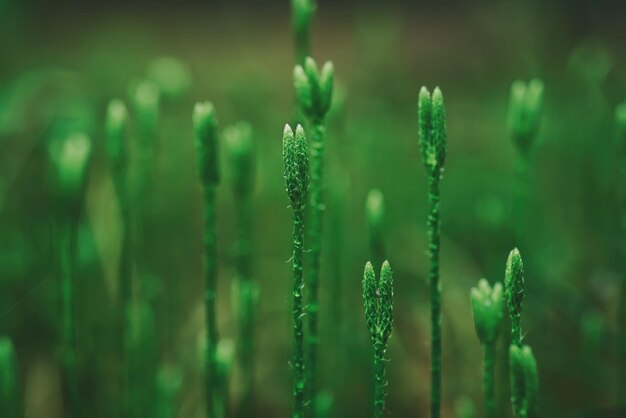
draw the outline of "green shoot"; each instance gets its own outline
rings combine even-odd
[[[515,144],[523,155],[527,154],[539,130],[543,105],[543,98],[544,86],[542,81],[538,79],[533,79],[527,84],[519,80],[513,83],[511,87],[508,122],[511,135]]]
[[[14,347],[12,341],[8,338],[4,337],[0,337],[0,411],[2,411],[3,416],[10,417],[20,418],[24,417],[24,413],[22,405],[22,397],[20,387],[19,371]]]
[[[222,392],[217,367],[218,358],[217,357],[218,335],[215,304],[217,284],[216,234],[216,210],[215,205],[216,191],[219,181],[217,120],[215,110],[212,104],[208,102],[195,104],[193,118],[199,175],[204,197],[204,248],[206,331],[206,396],[208,417],[215,418],[225,418],[224,404],[224,399],[219,399]]]
[[[430,208],[428,218],[429,250],[430,263],[429,278],[431,309],[431,418],[439,418],[441,406],[441,353],[442,349],[441,336],[441,286],[439,278],[440,230],[440,193],[439,184],[442,177],[447,148],[447,135],[445,119],[445,108],[441,91],[437,86],[432,94],[423,86],[419,93],[418,106],[419,134],[420,148],[428,177],[429,191],[428,195]]]
[[[294,70],[294,83],[299,106],[311,126],[310,142],[311,146],[310,155],[311,160],[310,183],[310,219],[309,223],[310,255],[311,262],[308,278],[309,289],[308,308],[308,328],[309,336],[307,341],[308,371],[307,381],[309,399],[314,400],[317,395],[317,348],[319,341],[318,311],[319,307],[319,283],[322,229],[322,222],[325,205],[323,194],[324,156],[326,129],[325,120],[331,104],[334,79],[334,70],[331,62],[326,62],[320,72],[313,58],[307,57],[303,66],[297,65]],[[313,416],[315,412],[315,406],[312,411]]]
[[[368,262],[365,267],[363,282],[363,291],[366,323],[370,334],[374,350],[375,388],[374,414],[375,418],[382,418],[385,410],[385,389],[386,385],[385,374],[386,363],[385,356],[388,340],[391,334],[393,325],[393,282],[392,271],[389,264],[386,260],[382,265],[379,278],[376,277],[372,264]]]
[[[484,360],[483,365],[484,369],[483,382],[483,386],[485,402],[485,414],[486,418],[495,418],[495,372],[496,350],[496,341],[500,330],[503,317],[503,308],[504,302],[502,284],[496,283],[492,288],[485,279],[480,279],[478,286],[471,289],[470,296],[474,321],[476,332],[483,347],[484,351]]]
[[[539,388],[539,381],[536,361],[531,349],[526,345],[523,346],[511,345],[509,351],[510,375],[513,410],[516,418],[531,418],[536,417],[536,411]]]
[[[374,266],[382,265],[382,263],[385,258],[384,228],[385,216],[384,197],[381,191],[377,189],[371,189],[368,194],[366,200],[365,208],[369,241],[370,251]]]
[[[238,315],[240,336],[239,341],[239,356],[242,370],[243,390],[239,415],[243,417],[251,416],[254,404],[254,345],[255,314],[258,295],[258,285],[252,281],[252,238],[254,163],[254,148],[251,125],[241,122],[224,130],[223,137],[231,170],[231,181],[234,195],[237,225],[237,237],[235,245],[235,261],[237,273],[236,290],[238,301],[236,313]]]
[[[59,204],[59,211],[56,221],[56,240],[58,244],[59,258],[59,287],[61,292],[62,310],[61,324],[62,334],[62,350],[64,377],[64,387],[67,392],[71,416],[75,418],[80,415],[80,401],[78,381],[76,366],[75,339],[75,281],[74,272],[76,261],[76,241],[78,217],[83,192],[86,182],[87,172],[91,151],[91,141],[84,133],[76,133],[65,137],[59,137],[50,144],[49,153],[54,167],[52,177]]]
[[[295,42],[295,52],[296,62],[299,64],[303,64],[306,57],[310,55],[311,31],[312,21],[316,7],[315,0],[291,0],[292,18],[292,26]]]
[[[147,73],[148,79],[154,83],[158,88],[163,98],[171,101],[175,101],[185,95],[190,89],[192,82],[190,71],[182,61],[172,57],[160,57],[153,60],[149,65]]]
[[[505,294],[511,322],[511,344],[521,346],[522,333],[521,328],[521,315],[523,306],[524,290],[524,272],[522,259],[517,247],[510,252],[507,260],[505,274]]]
[[[294,348],[292,364],[294,371],[294,385],[293,389],[294,405],[293,418],[302,418],[304,414],[306,381],[304,351],[304,333],[303,318],[304,314],[303,299],[303,292],[304,286],[302,261],[303,255],[304,227],[304,208],[306,204],[308,193],[308,157],[306,139],[303,128],[298,124],[295,134],[289,125],[286,125],[283,134],[283,153],[284,173],[287,194],[290,200],[293,213],[293,253],[292,257],[293,277],[293,312]]]

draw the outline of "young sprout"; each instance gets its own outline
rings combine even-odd
[[[366,198],[365,210],[366,216],[370,250],[370,254],[372,258],[374,266],[382,265],[382,263],[385,258],[384,229],[385,215],[384,198],[382,192],[377,189],[371,189]]]
[[[312,19],[316,8],[315,0],[291,0],[292,26],[295,42],[295,55],[297,63],[302,64],[304,60],[310,53],[311,46],[310,45]]]
[[[251,126],[244,122],[240,122],[235,125],[225,129],[222,136],[227,154],[230,170],[231,183],[233,190],[237,223],[237,236],[235,244],[235,263],[237,278],[235,282],[235,293],[238,300],[236,312],[239,322],[239,356],[242,372],[242,395],[238,416],[247,417],[251,416],[254,404],[254,343],[255,315],[258,296],[258,285],[252,281],[252,232],[253,210],[254,158],[254,146]]]
[[[530,347],[526,345],[521,346],[511,345],[509,349],[509,361],[513,410],[516,418],[532,418],[537,416],[536,412],[539,389],[539,381],[536,361]]]
[[[503,308],[504,302],[502,284],[496,283],[492,288],[485,279],[480,279],[478,286],[471,289],[470,296],[474,321],[476,332],[482,345],[484,350],[483,374],[483,386],[485,402],[485,414],[486,418],[495,418],[495,371],[496,349],[496,341],[500,330],[503,317]]]
[[[204,200],[204,255],[206,334],[206,388],[207,412],[209,417],[224,417],[226,412],[222,409],[226,404],[225,399],[220,399],[223,392],[220,386],[220,381],[217,368],[217,357],[218,335],[215,304],[217,285],[216,222],[216,189],[220,179],[218,161],[218,141],[216,112],[212,104],[208,102],[195,104],[193,115],[193,119],[199,176],[202,187]]]
[[[514,82],[511,87],[508,120],[510,134],[515,144],[523,155],[527,154],[538,132],[540,126],[543,104],[543,98],[544,86],[542,81],[538,79],[533,79],[528,83],[518,80]]]
[[[510,253],[507,260],[505,274],[505,293],[511,324],[511,344],[521,346],[522,333],[521,330],[521,315],[523,306],[524,290],[524,272],[522,259],[518,249],[514,248]]]
[[[324,172],[324,153],[326,129],[325,120],[331,104],[334,79],[334,70],[331,62],[326,62],[320,72],[313,58],[307,57],[303,66],[296,65],[294,71],[294,83],[298,101],[301,110],[308,120],[311,128],[310,143],[311,168],[310,175],[310,218],[308,231],[310,242],[310,258],[311,262],[308,278],[309,287],[308,310],[308,327],[309,337],[307,341],[308,371],[307,381],[309,398],[314,402],[317,395],[317,348],[319,341],[318,318],[319,303],[318,299],[322,232],[322,221],[325,204],[323,193],[324,184],[323,180]],[[311,411],[314,416],[317,408],[313,407]]]
[[[385,376],[386,361],[385,356],[388,340],[391,334],[393,326],[393,282],[392,271],[387,260],[382,265],[380,276],[376,277],[372,264],[368,262],[365,267],[363,281],[363,291],[366,323],[369,331],[374,350],[375,388],[374,414],[375,418],[382,418],[385,410],[385,389],[386,385]]]
[[[12,341],[6,337],[0,337],[0,409],[2,416],[19,418],[23,418],[24,414],[22,406],[22,396],[20,388],[20,383],[18,366],[14,347]]]
[[[306,138],[303,128],[298,124],[295,134],[290,126],[286,125],[283,134],[283,153],[284,173],[287,194],[290,200],[293,213],[293,252],[292,257],[293,279],[293,312],[294,346],[292,365],[294,372],[294,384],[293,388],[294,404],[293,418],[302,418],[304,414],[306,379],[305,372],[303,315],[304,317],[303,296],[304,285],[302,264],[304,233],[304,209],[308,195],[308,158]]]
[[[419,144],[428,177],[429,191],[429,207],[428,224],[430,265],[429,276],[431,311],[431,418],[439,418],[441,406],[441,353],[442,349],[441,336],[441,286],[439,278],[440,230],[440,193],[439,184],[442,177],[447,148],[447,135],[443,97],[440,89],[436,87],[432,94],[423,86],[419,93],[418,106],[419,136]]]

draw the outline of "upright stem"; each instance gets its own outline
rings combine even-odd
[[[205,252],[204,256],[205,266],[205,298],[206,332],[206,397],[208,418],[223,418],[224,411],[219,409],[222,404],[216,400],[219,393],[219,378],[217,374],[217,348],[218,338],[215,303],[216,293],[216,281],[217,269],[216,258],[215,215],[215,188],[209,185],[204,187],[204,238]]]
[[[484,344],[483,382],[485,417],[488,418],[495,418],[495,369],[496,347],[496,341]]]
[[[441,336],[441,287],[439,276],[440,234],[440,198],[439,183],[440,177],[436,174],[429,177],[429,200],[430,206],[428,218],[430,266],[429,279],[431,306],[431,418],[440,418],[441,394],[441,353],[442,349]]]
[[[65,385],[67,392],[71,414],[73,418],[79,417],[80,399],[78,392],[78,385],[76,371],[75,336],[75,309],[74,286],[74,268],[76,249],[76,234],[74,222],[71,218],[60,222],[59,229],[60,266],[61,282],[62,312],[63,323],[62,327],[63,343],[63,360]]]
[[[312,122],[310,166],[310,205],[311,209],[309,222],[310,254],[310,266],[308,278],[309,289],[308,308],[308,334],[307,342],[308,369],[307,381],[309,398],[314,406],[317,391],[317,349],[319,342],[319,323],[318,319],[319,303],[319,281],[323,215],[325,207],[323,197],[324,148],[325,126],[320,122]],[[312,418],[315,416],[315,406],[311,413]]]
[[[384,413],[385,405],[385,388],[386,384],[385,377],[385,361],[384,357],[386,349],[385,344],[380,340],[375,343],[374,347],[375,353],[374,358],[375,380],[375,418],[382,418]]]
[[[293,392],[295,404],[294,407],[293,418],[302,418],[304,415],[305,393],[305,381],[304,342],[304,336],[303,317],[304,313],[303,304],[303,290],[304,286],[302,260],[303,250],[304,230],[303,213],[302,208],[294,208],[293,251],[293,257],[292,257],[294,281],[293,286],[293,316],[294,338],[293,369],[294,367],[294,385]]]
[[[252,216],[252,207],[249,193],[236,193],[236,200],[238,224],[238,234],[235,251],[239,282],[239,300],[240,306],[239,310],[240,336],[240,358],[242,370],[243,390],[242,400],[239,412],[240,417],[250,417],[253,410],[254,398],[254,331],[255,317],[256,287],[252,281],[251,242]]]

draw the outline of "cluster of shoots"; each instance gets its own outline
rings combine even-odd
[[[429,187],[428,197],[429,203],[428,225],[430,266],[429,273],[430,301],[431,305],[431,418],[440,418],[441,400],[441,357],[442,353],[441,330],[441,286],[439,276],[440,232],[440,191],[439,184],[442,177],[447,148],[447,136],[444,101],[441,91],[437,86],[432,94],[423,86],[419,93],[418,104],[419,144],[427,174]]]
[[[303,66],[296,65],[294,71],[294,84],[299,107],[309,123],[310,163],[310,216],[307,228],[309,243],[310,269],[307,277],[308,293],[307,304],[308,308],[307,371],[308,396],[314,404],[317,394],[317,348],[319,341],[318,311],[319,307],[319,285],[322,231],[322,222],[325,203],[323,192],[324,184],[324,154],[326,131],[325,119],[331,106],[334,80],[334,71],[332,62],[326,62],[321,71],[313,59],[307,56]],[[314,417],[316,409],[314,406],[311,410]]]
[[[294,380],[293,389],[294,403],[293,418],[303,418],[305,411],[305,394],[306,386],[305,363],[304,332],[303,318],[305,313],[303,299],[304,284],[303,273],[304,227],[304,209],[307,201],[309,184],[309,161],[306,137],[303,129],[299,124],[296,128],[295,134],[290,126],[286,125],[283,134],[283,160],[286,189],[293,213],[293,251],[292,258],[293,280],[293,317],[294,343],[292,365],[294,372]]]
[[[385,390],[386,386],[385,373],[386,365],[385,354],[393,326],[393,281],[392,272],[389,262],[385,261],[382,265],[379,277],[378,278],[370,261],[365,266],[363,281],[363,292],[366,323],[371,339],[374,351],[375,388],[374,409],[374,418],[383,418],[385,409]]]
[[[515,144],[523,155],[527,154],[539,130],[543,105],[543,100],[544,86],[542,81],[538,79],[532,79],[528,83],[518,80],[513,83],[511,87],[508,122],[510,134]]]

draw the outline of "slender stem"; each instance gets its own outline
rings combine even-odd
[[[319,341],[319,281],[323,215],[325,207],[323,198],[324,146],[325,128],[322,123],[312,123],[310,167],[310,205],[311,209],[309,223],[310,255],[310,267],[308,277],[309,292],[308,303],[308,316],[307,361],[308,365],[307,372],[308,396],[314,406],[317,391],[317,352]],[[311,414],[312,418],[315,416],[315,408],[313,406]]]
[[[217,371],[217,348],[218,338],[215,303],[216,293],[216,278],[217,274],[215,224],[216,219],[215,212],[215,188],[207,184],[204,188],[204,239],[205,251],[204,255],[205,267],[205,293],[206,337],[206,397],[208,418],[219,418],[223,417],[224,411],[219,409],[222,403],[218,402],[216,398],[220,392],[219,387],[219,377]]]
[[[492,342],[489,342],[484,345],[483,380],[484,401],[485,415],[486,418],[495,418],[495,370],[496,348],[496,341]]]
[[[375,418],[382,418],[384,413],[385,405],[385,388],[386,384],[385,375],[385,361],[384,357],[386,349],[385,344],[379,339],[374,346],[375,353],[374,358],[375,380]]]
[[[440,234],[440,199],[439,182],[440,178],[436,175],[429,176],[429,200],[430,206],[428,218],[430,266],[429,279],[431,306],[431,418],[440,418],[441,394],[441,353],[442,349],[441,336],[441,287],[439,276]]]
[[[294,208],[293,253],[292,259],[294,280],[293,287],[293,315],[294,341],[293,366],[295,375],[293,392],[295,404],[294,407],[293,418],[302,418],[304,415],[305,393],[305,378],[304,345],[304,335],[303,318],[304,314],[303,303],[303,290],[304,286],[302,261],[303,249],[304,230],[303,213],[302,208]]]
[[[242,192],[235,195],[237,210],[238,228],[235,252],[239,283],[239,302],[241,306],[239,311],[240,335],[240,358],[242,370],[242,379],[243,393],[239,416],[244,417],[250,417],[254,407],[254,337],[256,290],[255,284],[251,281],[252,269],[251,233],[252,227],[252,204],[249,192]]]
[[[65,387],[69,398],[69,405],[71,413],[71,417],[75,418],[79,417],[80,399],[78,392],[78,387],[76,367],[75,338],[75,309],[74,286],[74,268],[76,248],[76,234],[74,222],[70,219],[59,222],[59,238],[61,285],[63,329],[63,359]]]

